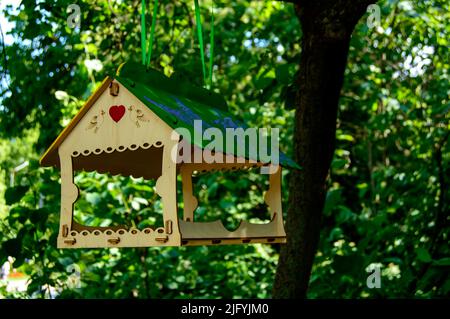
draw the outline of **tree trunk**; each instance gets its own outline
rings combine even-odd
[[[282,247],[273,290],[273,298],[305,298],[314,258],[319,240],[322,213],[326,194],[325,184],[335,147],[336,122],[340,92],[343,82],[351,34],[357,22],[364,14],[368,5],[374,0],[329,0],[323,1],[305,0],[295,3],[296,13],[300,21],[303,33],[300,66],[296,82],[297,86],[294,140],[294,158],[302,167],[302,171],[292,171],[290,175],[290,196],[286,222],[287,244]]]

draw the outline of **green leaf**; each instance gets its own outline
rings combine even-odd
[[[139,203],[144,205],[148,205],[149,203],[147,199],[140,197],[135,197],[134,196],[133,201],[135,201]]]
[[[336,220],[338,223],[342,223],[355,219],[356,215],[347,207],[342,205],[339,205],[339,210]]]
[[[10,187],[6,190],[5,195],[5,201],[7,205],[11,205],[20,201],[20,199],[24,196],[28,189],[28,187],[26,186],[16,186],[14,187]]]
[[[336,136],[338,140],[348,141],[350,142],[354,142],[355,140],[352,135],[346,134],[339,134]]]
[[[334,158],[331,165],[332,169],[340,169],[344,168],[347,162],[348,161],[344,159]]]
[[[23,255],[17,255],[13,263],[13,267],[15,268],[19,268],[25,261],[26,257]]]
[[[438,260],[434,260],[433,263],[433,265],[438,266],[450,266],[450,257],[444,257],[446,258],[442,258]]]
[[[432,261],[431,255],[429,254],[428,250],[422,247],[417,247],[416,250],[417,258],[421,261],[427,263]]]
[[[286,85],[291,83],[291,77],[289,71],[289,64],[285,64],[278,66],[276,69],[276,79],[281,83]]]
[[[141,210],[140,209],[140,205],[139,202],[133,200],[131,203],[132,208],[137,211]]]
[[[255,86],[258,90],[262,90],[266,88],[270,85],[272,84],[272,83],[275,79],[271,77],[259,77],[255,82]]]
[[[20,223],[22,224],[26,222],[26,220],[30,217],[31,213],[31,211],[29,208],[22,206],[16,206],[12,208],[9,213],[9,218],[11,221],[16,220]]]
[[[175,282],[171,282],[169,283],[168,283],[167,287],[172,290],[178,289],[178,284]]]
[[[182,283],[186,282],[186,277],[184,276],[177,276],[175,279],[177,282]]]
[[[28,213],[31,213],[31,216],[29,216],[30,220],[33,224],[37,224],[46,220],[48,216],[48,212],[46,210],[42,209],[38,209],[38,210],[31,211]]]
[[[329,191],[328,190],[326,197],[325,205],[324,210],[324,214],[328,215],[332,210],[335,207],[341,202],[341,196],[342,190],[340,189],[333,189]]]
[[[91,204],[94,206],[98,206],[102,199],[102,198],[99,193],[87,193],[86,196],[86,200]]]

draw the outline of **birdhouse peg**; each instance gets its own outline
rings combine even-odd
[[[63,237],[67,237],[68,235],[68,230],[69,230],[67,225],[65,224],[64,223],[62,231],[62,235]]]
[[[165,232],[168,234],[172,234],[172,222],[171,220],[167,220],[166,223],[165,228]]]
[[[155,241],[159,242],[164,243],[168,241],[168,236],[160,236],[162,237],[157,237],[156,236]]]
[[[118,96],[119,92],[119,84],[115,82],[111,82],[110,87],[110,95],[114,96]]]
[[[120,242],[120,238],[118,237],[116,238],[112,238],[108,239],[108,243],[115,245],[116,245]]]
[[[64,240],[64,243],[68,245],[75,245],[76,241],[76,239],[70,239],[68,240]]]

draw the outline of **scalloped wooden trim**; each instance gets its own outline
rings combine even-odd
[[[58,240],[58,248],[82,248],[125,247],[139,247],[162,246],[179,246],[180,242],[176,240],[176,236],[171,236],[167,234],[164,228],[160,227],[155,229],[149,227],[141,230],[134,228],[127,229],[123,228],[120,228],[116,230],[109,229],[101,230],[96,229],[91,231],[87,230],[77,231],[72,230],[67,238],[59,237]]]
[[[72,151],[71,156],[74,158],[78,157],[82,155],[84,156],[88,156],[92,154],[99,155],[103,153],[122,152],[129,150],[133,151],[139,148],[144,149],[148,149],[151,147],[160,148],[164,146],[162,142],[158,141],[152,142],[148,141],[140,144],[135,144],[135,143],[128,145],[118,145],[117,147],[109,146],[105,146],[102,150],[102,148],[75,150]]]

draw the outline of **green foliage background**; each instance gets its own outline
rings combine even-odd
[[[450,293],[448,233],[449,159],[449,52],[450,10],[448,1],[388,1],[380,1],[381,18],[379,27],[368,28],[365,15],[357,26],[352,38],[339,115],[336,153],[331,167],[321,239],[310,283],[309,298],[445,297]],[[259,298],[270,297],[279,247],[266,245],[206,247],[56,250],[60,191],[58,170],[38,168],[38,158],[81,106],[99,82],[108,74],[112,74],[121,62],[140,59],[140,1],[76,1],[81,8],[81,30],[68,28],[66,10],[71,0],[23,0],[17,13],[9,8],[3,13],[16,25],[12,32],[15,42],[2,50],[0,102],[0,266],[11,256],[15,267],[30,277],[26,293],[10,293],[0,281],[0,297],[117,298]],[[301,29],[291,4],[274,1],[238,1],[215,1],[215,22],[214,89],[224,95],[232,113],[256,127],[281,127],[281,150],[292,154],[293,111],[293,81],[300,55]],[[76,180],[86,194],[76,207],[78,220],[92,224],[133,223],[141,227],[160,220],[160,205],[153,189],[154,183],[81,172]],[[167,73],[183,72],[200,85],[202,79],[192,0],[162,1],[158,17],[152,66]],[[267,182],[251,172],[244,178],[233,173],[200,176],[196,179],[198,196],[202,205],[196,213],[204,220],[220,218],[231,227],[241,218],[264,219],[262,192]],[[382,273],[382,288],[368,290],[366,269],[370,264],[380,265]],[[68,266],[77,264],[81,271],[81,289],[68,286]],[[206,37],[210,29],[210,1],[201,1]],[[14,186],[10,187],[10,171],[27,159],[31,164],[14,177]],[[89,61],[101,60],[102,70],[91,69]],[[285,174],[284,200],[289,197]]]

